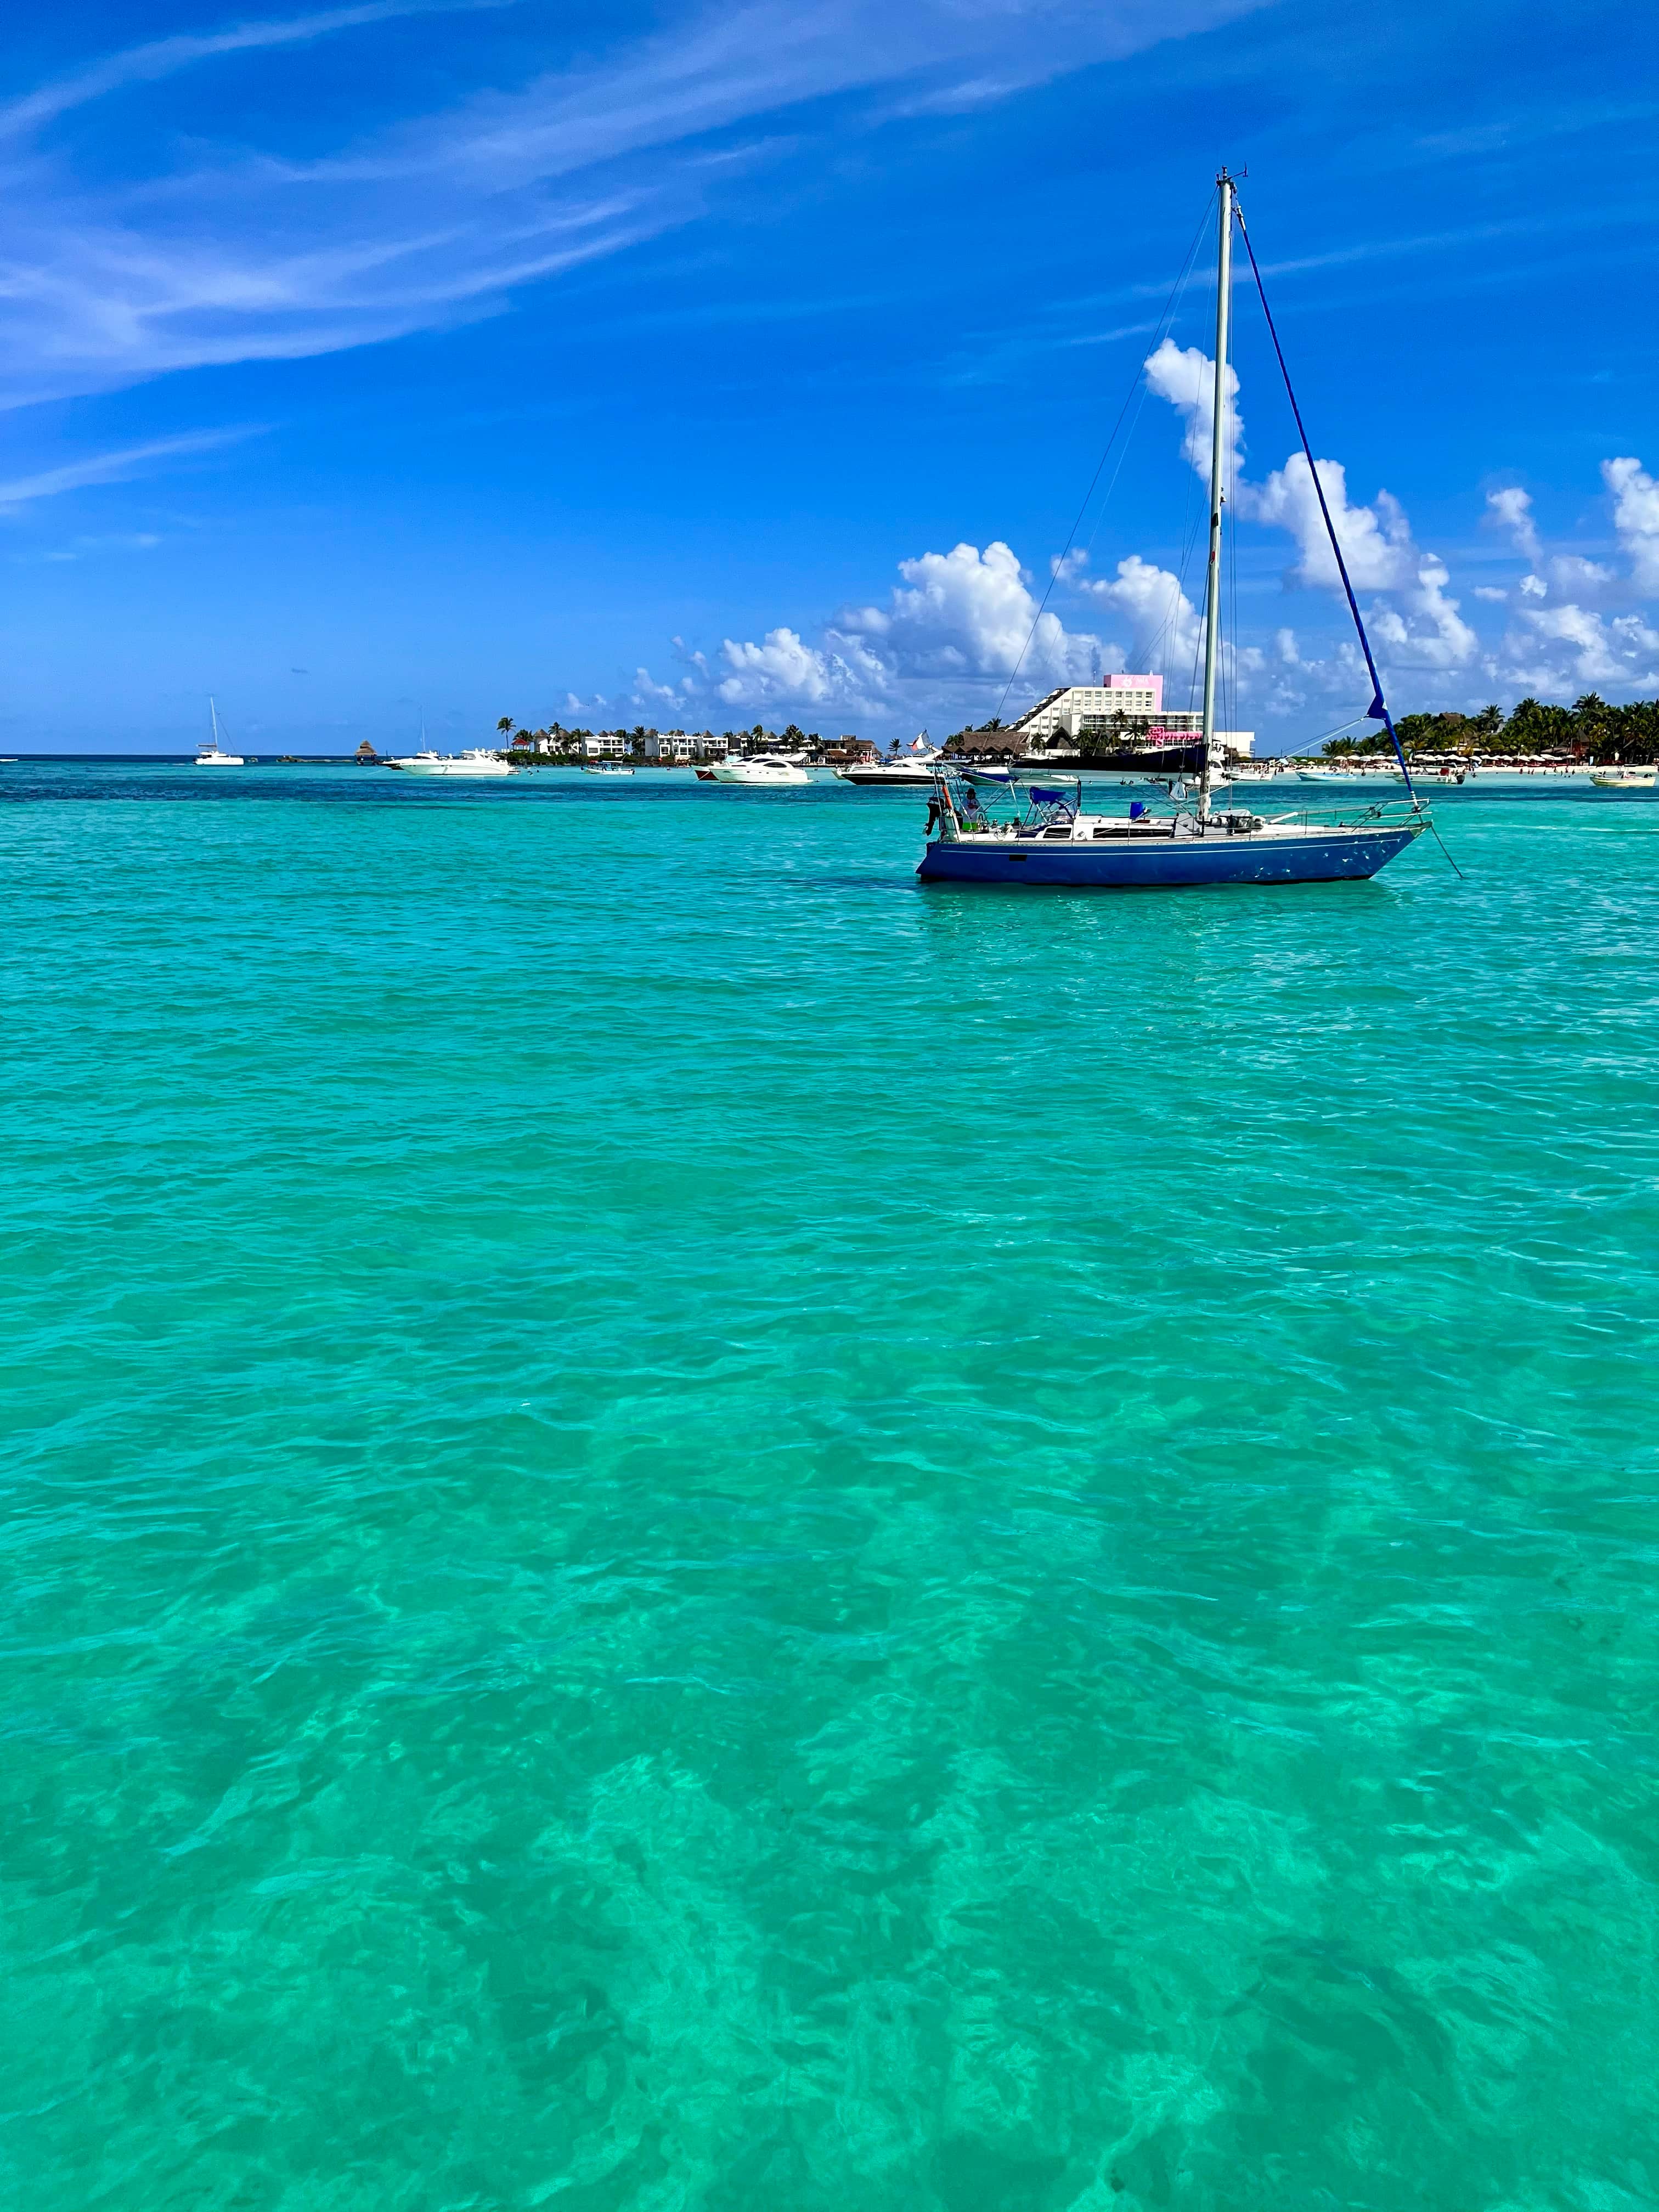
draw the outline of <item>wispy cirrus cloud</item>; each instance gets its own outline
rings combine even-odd
[[[276,142],[204,159],[214,135],[211,62],[257,47],[289,46],[302,69],[308,46],[436,9],[398,0],[366,3],[156,41],[94,60],[0,109],[0,132],[12,163],[10,240],[0,266],[0,400],[9,404],[120,386],[179,368],[325,353],[497,311],[516,290],[691,221],[766,160],[785,112],[795,155],[851,127],[873,128],[910,105],[983,104],[1071,71],[1228,21],[1266,0],[763,0],[684,14],[653,35],[619,43],[603,58],[529,70],[514,86],[464,88],[440,112],[387,117],[369,134],[319,155]],[[183,163],[167,167],[173,143],[126,131],[130,180],[82,178],[49,127],[75,106],[187,70],[203,73],[203,128]]]
[[[179,34],[118,51],[55,80],[28,94],[0,106],[0,139],[19,137],[93,100],[133,85],[155,82],[214,58],[258,49],[305,44],[337,32],[373,25],[398,16],[512,5],[514,0],[364,0],[364,3],[287,18],[250,21],[207,34]]]
[[[185,434],[125,447],[0,483],[0,513],[14,510],[39,501],[91,486],[123,482],[168,462],[225,447],[260,434],[263,426],[252,426]]]

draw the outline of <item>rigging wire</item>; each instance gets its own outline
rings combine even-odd
[[[1382,684],[1317,468],[1296,396],[1242,210],[1235,195],[1234,209],[1250,264],[1255,282],[1328,538],[1373,685],[1374,696],[1365,718],[1382,720],[1393,744],[1409,792],[1413,790],[1403,751],[1382,695]]]
[[[1145,398],[1146,388],[1141,366],[1138,365],[1131,385],[1073,524],[1059,560],[1052,567],[1049,580],[996,709],[996,719],[1000,720],[1054,589],[1071,551],[1097,486],[1133,404],[1139,402],[1135,407],[1136,423]],[[1157,325],[1153,349],[1161,342],[1187,279],[1209,216],[1207,203]],[[1101,507],[1103,514],[1115,488],[1128,447],[1127,440]]]
[[[1401,741],[1383,696],[1382,686],[1300,410],[1242,210],[1235,194],[1234,207],[1256,288],[1328,537],[1373,686],[1373,699],[1363,719],[1381,720],[1388,732],[1414,809],[1420,805]],[[1464,874],[1449,851],[1431,812],[1428,824],[1453,871],[1462,879]]]
[[[1227,544],[1229,605],[1227,625],[1232,656],[1231,666],[1224,642],[1221,669],[1226,728],[1236,729],[1237,718],[1237,662],[1238,629],[1237,609],[1237,530],[1230,486],[1224,499],[1223,516]],[[1234,451],[1232,441],[1237,429],[1236,418],[1229,404],[1224,397],[1225,428],[1223,453],[1231,458]]]

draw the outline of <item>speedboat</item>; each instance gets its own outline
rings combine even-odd
[[[217,768],[245,765],[244,757],[225,751],[221,745],[221,730],[216,714],[216,705],[210,696],[210,702],[211,734],[210,739],[198,747],[195,764],[198,767]]]
[[[1591,777],[1591,783],[1598,788],[1619,790],[1652,789],[1659,777],[1659,766],[1638,764],[1626,767],[1616,766],[1595,771]]]
[[[1370,878],[1431,826],[1429,811],[1413,785],[1308,440],[1231,178],[1224,168],[1217,178],[1218,208],[1214,369],[1212,382],[1209,524],[1203,636],[1202,766],[1192,804],[1170,787],[1171,810],[1167,815],[1137,799],[1121,814],[1085,814],[1080,778],[1023,783],[1019,769],[983,780],[951,763],[935,765],[925,851],[917,872],[925,880],[990,885],[1127,889],[1303,883]],[[1267,330],[1284,380],[1373,691],[1366,719],[1383,724],[1404,794],[1318,821],[1307,812],[1264,816],[1236,805],[1212,805],[1218,760],[1216,692],[1220,656],[1221,560],[1229,440],[1226,416],[1234,227],[1245,245]]]
[[[600,761],[584,763],[582,773],[606,776],[630,777],[635,773],[632,766],[622,763]]]
[[[719,783],[772,787],[809,785],[812,779],[800,762],[779,757],[761,756],[750,757],[730,756],[712,764],[705,779],[700,769],[699,778]]]
[[[1406,781],[1401,769],[1391,762],[1382,764],[1340,768],[1308,767],[1298,771],[1296,780],[1302,784],[1346,790],[1370,789],[1386,785],[1401,785]]]
[[[391,769],[418,775],[475,778],[498,778],[521,773],[517,766],[503,759],[499,753],[483,748],[472,748],[458,756],[441,755],[427,750],[409,757],[390,758],[385,764]]]

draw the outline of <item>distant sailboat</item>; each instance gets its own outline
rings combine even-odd
[[[195,764],[198,767],[226,767],[245,765],[244,757],[224,750],[221,744],[221,727],[216,713],[216,705],[210,695],[210,700],[211,734],[210,739],[198,747]]]

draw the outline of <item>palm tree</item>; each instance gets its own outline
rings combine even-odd
[[[509,737],[515,726],[514,717],[503,716],[498,721],[496,726],[498,732],[505,738]]]

